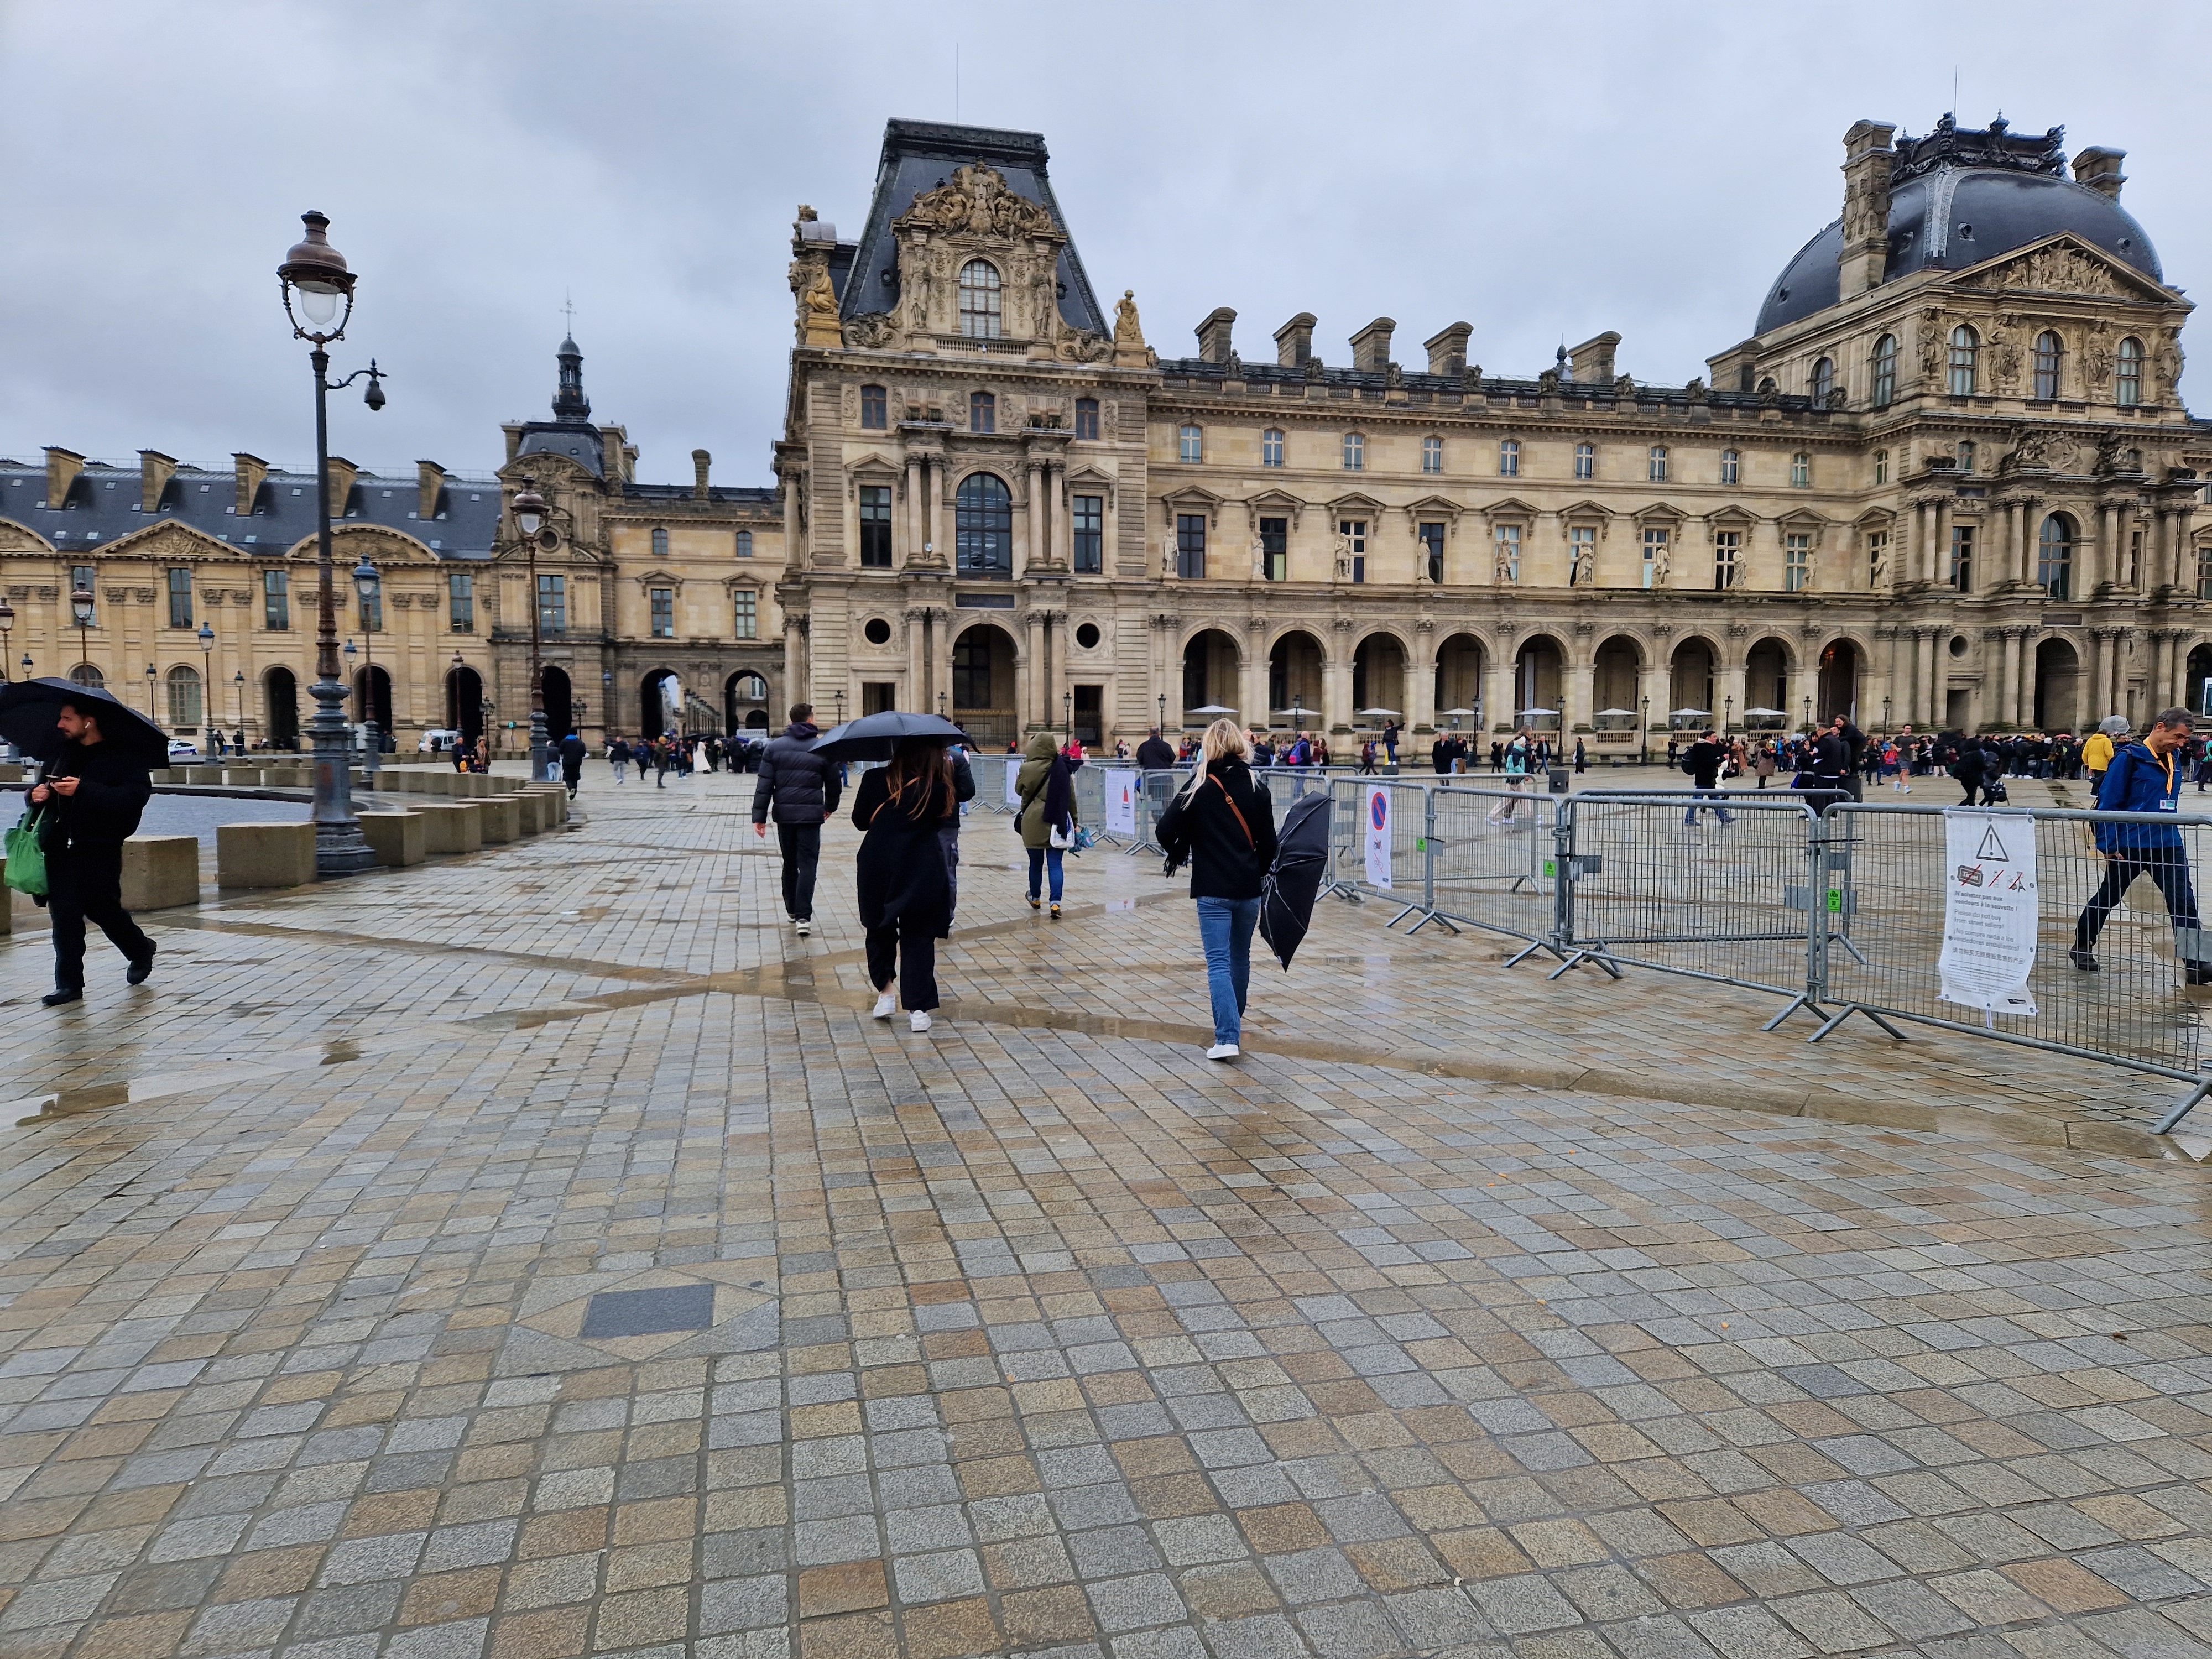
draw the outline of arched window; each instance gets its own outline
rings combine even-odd
[[[70,678],[76,684],[90,688],[98,689],[104,686],[104,677],[98,668],[88,664],[82,664],[71,671]]]
[[[1364,470],[1364,434],[1349,432],[1343,434],[1342,444],[1342,463],[1344,470],[1356,471]]]
[[[1011,496],[1004,482],[991,473],[981,472],[970,475],[959,484],[956,497],[957,568],[959,574],[1001,575],[1011,574]]]
[[[1976,392],[1979,343],[1978,333],[1969,325],[1961,323],[1951,333],[1948,366],[1948,391],[1951,396],[1971,396]]]
[[[1811,483],[1811,471],[1809,453],[1798,452],[1792,454],[1790,468],[1790,481],[1793,488],[1809,488]]]
[[[1518,441],[1508,439],[1500,441],[1498,471],[1500,477],[1518,477],[1521,447]]]
[[[1740,453],[1733,448],[1722,452],[1720,465],[1720,483],[1725,486],[1735,486],[1740,483],[1741,471]]]
[[[860,388],[860,424],[866,429],[884,429],[887,428],[888,404],[885,388],[878,385],[867,385]]]
[[[2063,339],[2055,331],[2045,331],[2037,337],[2034,348],[2033,369],[2034,398],[2043,401],[2056,400],[2060,395],[2061,378],[2063,354]]]
[[[1181,427],[1179,435],[1179,459],[1184,463],[1198,463],[1203,461],[1203,435],[1201,428],[1194,424],[1187,424]]]
[[[1075,437],[1079,441],[1097,441],[1099,436],[1099,404],[1097,399],[1090,398],[1079,398],[1075,404]]]
[[[2051,599],[2063,599],[2070,598],[2070,573],[2075,532],[2073,521],[2062,513],[2048,514],[2039,531],[2038,581]]]
[[[987,392],[971,392],[969,412],[971,433],[988,434],[995,433],[995,399],[994,395]]]
[[[1422,453],[1422,471],[1427,474],[1441,474],[1443,471],[1443,441],[1441,436],[1431,436],[1424,437]]]
[[[1588,442],[1577,443],[1575,452],[1574,476],[1577,480],[1587,481],[1595,478],[1595,446]]]
[[[744,673],[738,677],[735,693],[740,701],[765,702],[769,694],[768,684],[763,678],[755,673]]]
[[[203,720],[202,680],[199,671],[188,665],[179,665],[171,669],[166,678],[168,722],[174,728],[191,728],[198,726]]]
[[[2122,406],[2136,406],[2142,402],[2142,376],[2144,349],[2140,339],[2130,337],[2121,341],[2118,349],[2115,379],[2115,402]]]
[[[1668,477],[1668,453],[1665,446],[1651,446],[1648,454],[1648,473],[1650,483],[1665,483]]]
[[[1284,466],[1284,434],[1281,429],[1270,428],[1262,433],[1261,459],[1264,466],[1279,468]]]
[[[1871,358],[1872,380],[1872,403],[1876,409],[1887,408],[1893,402],[1895,395],[1898,345],[1895,335],[1885,334],[1876,341]]]
[[[971,259],[963,267],[957,281],[960,331],[965,337],[981,338],[999,338],[1001,334],[1001,281],[999,270],[987,260]]]
[[[1816,362],[1811,373],[1809,390],[1816,405],[1825,407],[1834,388],[1833,360],[1825,356]]]

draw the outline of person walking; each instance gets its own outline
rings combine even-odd
[[[1075,823],[1072,765],[1057,750],[1048,732],[1033,736],[1017,778],[1018,820],[1029,866],[1027,897],[1032,911],[1040,908],[1048,875],[1051,920],[1061,919],[1065,848],[1073,844]]]
[[[811,720],[811,704],[793,704],[786,732],[769,744],[757,775],[751,813],[757,836],[764,837],[771,808],[777,825],[784,907],[799,936],[810,935],[823,823],[838,808],[839,784],[836,765],[810,747],[818,733]],[[942,877],[944,861],[940,849],[934,849],[933,861]]]
[[[1576,741],[1573,757],[1573,769],[1578,775],[1585,775],[1588,770],[1588,760],[1586,745],[1583,738],[1578,736]]]
[[[963,744],[954,744],[948,746],[947,754],[958,811],[939,826],[939,836],[945,856],[947,878],[945,911],[947,936],[957,908],[960,842],[963,823],[976,791],[975,781]],[[840,762],[839,778],[842,785],[844,774]]]
[[[939,836],[945,821],[957,822],[956,790],[946,748],[941,741],[909,738],[900,742],[889,765],[864,773],[855,793],[851,821],[865,833],[857,857],[857,886],[869,981],[878,994],[872,1017],[887,1021],[904,1002],[912,1031],[927,1032],[939,1000],[934,975],[935,940],[946,935],[950,923],[947,871]]]
[[[606,754],[616,783],[619,786],[625,783],[629,754],[629,745],[623,738],[617,737],[608,744]]]
[[[126,983],[137,986],[150,975],[156,948],[125,909],[120,890],[124,842],[136,831],[152,790],[148,769],[102,739],[100,700],[88,698],[82,703],[64,702],[55,721],[66,740],[58,757],[46,765],[27,799],[41,812],[40,842],[46,856],[56,988],[40,1000],[48,1007],[80,1000],[83,995],[86,922],[91,921],[127,959]]]
[[[568,797],[573,799],[577,794],[582,770],[587,754],[586,746],[579,734],[572,731],[562,738],[559,747],[559,753],[563,777]]]
[[[1771,741],[1763,741],[1758,745],[1753,768],[1757,778],[1757,788],[1765,790],[1778,769],[1778,759],[1775,746]]]
[[[2094,948],[2108,917],[2137,877],[2148,873],[2164,898],[2182,957],[2186,984],[2212,985],[2212,963],[2190,953],[2202,950],[2197,902],[2191,886],[2184,842],[2178,825],[2160,822],[2097,823],[2094,828],[2097,848],[2108,861],[2104,880],[2078,918],[2069,960],[2079,971],[2100,971]],[[2102,773],[2097,808],[2110,812],[2177,813],[2184,775],[2179,753],[2191,734],[2192,716],[2178,706],[2160,713],[2144,740],[2118,748]]]
[[[1983,805],[1994,804],[1987,786],[1995,780],[1988,756],[1978,738],[1961,736],[1954,748],[1955,757],[1949,769],[1950,775],[1962,786],[1964,792],[1962,806],[1975,806],[1978,791],[1981,795]]]
[[[1717,787],[1719,772],[1728,752],[1710,728],[1682,754],[1681,769],[1692,776],[1696,793],[1701,797],[1724,799]],[[1697,827],[1699,811],[1715,811],[1723,824],[1732,823],[1734,818],[1725,806],[1702,806],[1694,802],[1685,812],[1684,826]]]
[[[2127,738],[2131,728],[2125,717],[2115,715],[2100,720],[2096,730],[2081,747],[2080,763],[2087,778],[2093,799],[2100,798],[2103,778],[2118,747]]]
[[[1237,725],[1224,718],[1212,723],[1202,738],[1200,763],[1161,818],[1158,839],[1172,865],[1188,860],[1206,968],[1215,1038],[1206,1058],[1226,1062],[1240,1056],[1242,1021],[1247,1006],[1252,934],[1258,917],[1263,879],[1276,856],[1276,836],[1270,795],[1252,778],[1245,741]]]
[[[1400,738],[1400,727],[1395,719],[1387,722],[1382,731],[1382,742],[1389,764],[1395,768],[1398,763],[1398,749]]]

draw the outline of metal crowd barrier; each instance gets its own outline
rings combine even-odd
[[[1543,793],[1459,787],[1452,778],[1439,778],[1431,794],[1428,886],[1439,915],[1456,922],[1509,934],[1545,949],[1553,939],[1557,923],[1554,874],[1558,806],[1555,799]]]

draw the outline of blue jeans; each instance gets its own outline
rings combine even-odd
[[[1259,913],[1260,899],[1238,900],[1203,896],[1196,900],[1199,924],[1206,963],[1216,1044],[1239,1042],[1242,1016],[1246,1005],[1250,969],[1250,943]]]
[[[1046,870],[1049,871],[1049,900],[1057,904],[1062,898],[1064,874],[1064,849],[1053,848],[1027,849],[1029,864],[1028,896],[1032,901],[1038,897]]]
[[[1733,822],[1732,815],[1724,806],[1705,807],[1693,805],[1686,811],[1683,822],[1686,826],[1694,824],[1698,811],[1717,811],[1721,823]],[[1724,799],[1724,792],[1717,789],[1694,789],[1692,793],[1700,799]]]

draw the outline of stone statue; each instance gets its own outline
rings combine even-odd
[[[803,295],[801,317],[801,343],[807,346],[838,346],[843,343],[838,319],[838,304],[832,281],[825,266],[817,268],[813,281]]]
[[[1670,586],[1671,570],[1671,539],[1657,544],[1651,565],[1651,586],[1655,589],[1662,589]]]
[[[1940,309],[1931,307],[1924,309],[1917,326],[1917,341],[1921,379],[1923,382],[1933,383],[1937,380],[1943,359],[1944,336]]]
[[[1882,586],[1886,575],[1888,545],[1887,538],[1884,536],[1875,540],[1870,550],[1869,586],[1878,589]]]
[[[2047,467],[2047,434],[2040,428],[2031,427],[2021,430],[2014,448],[2002,464],[2002,470],[2039,470]]]
[[[1048,210],[1013,191],[998,171],[980,161],[954,169],[951,180],[920,194],[894,228],[1004,237],[1037,235],[1059,238],[1059,229]]]
[[[1352,540],[1348,534],[1340,532],[1335,536],[1333,544],[1334,578],[1338,582],[1348,582],[1352,580],[1353,554]]]
[[[1138,310],[1133,300],[1133,289],[1127,290],[1116,307],[1114,331],[1114,361],[1116,367],[1149,367],[1150,352],[1143,336]]]
[[[1572,544],[1569,582],[1571,587],[1589,586],[1594,580],[1595,573],[1593,568],[1595,550],[1594,542],[1577,541]]]

